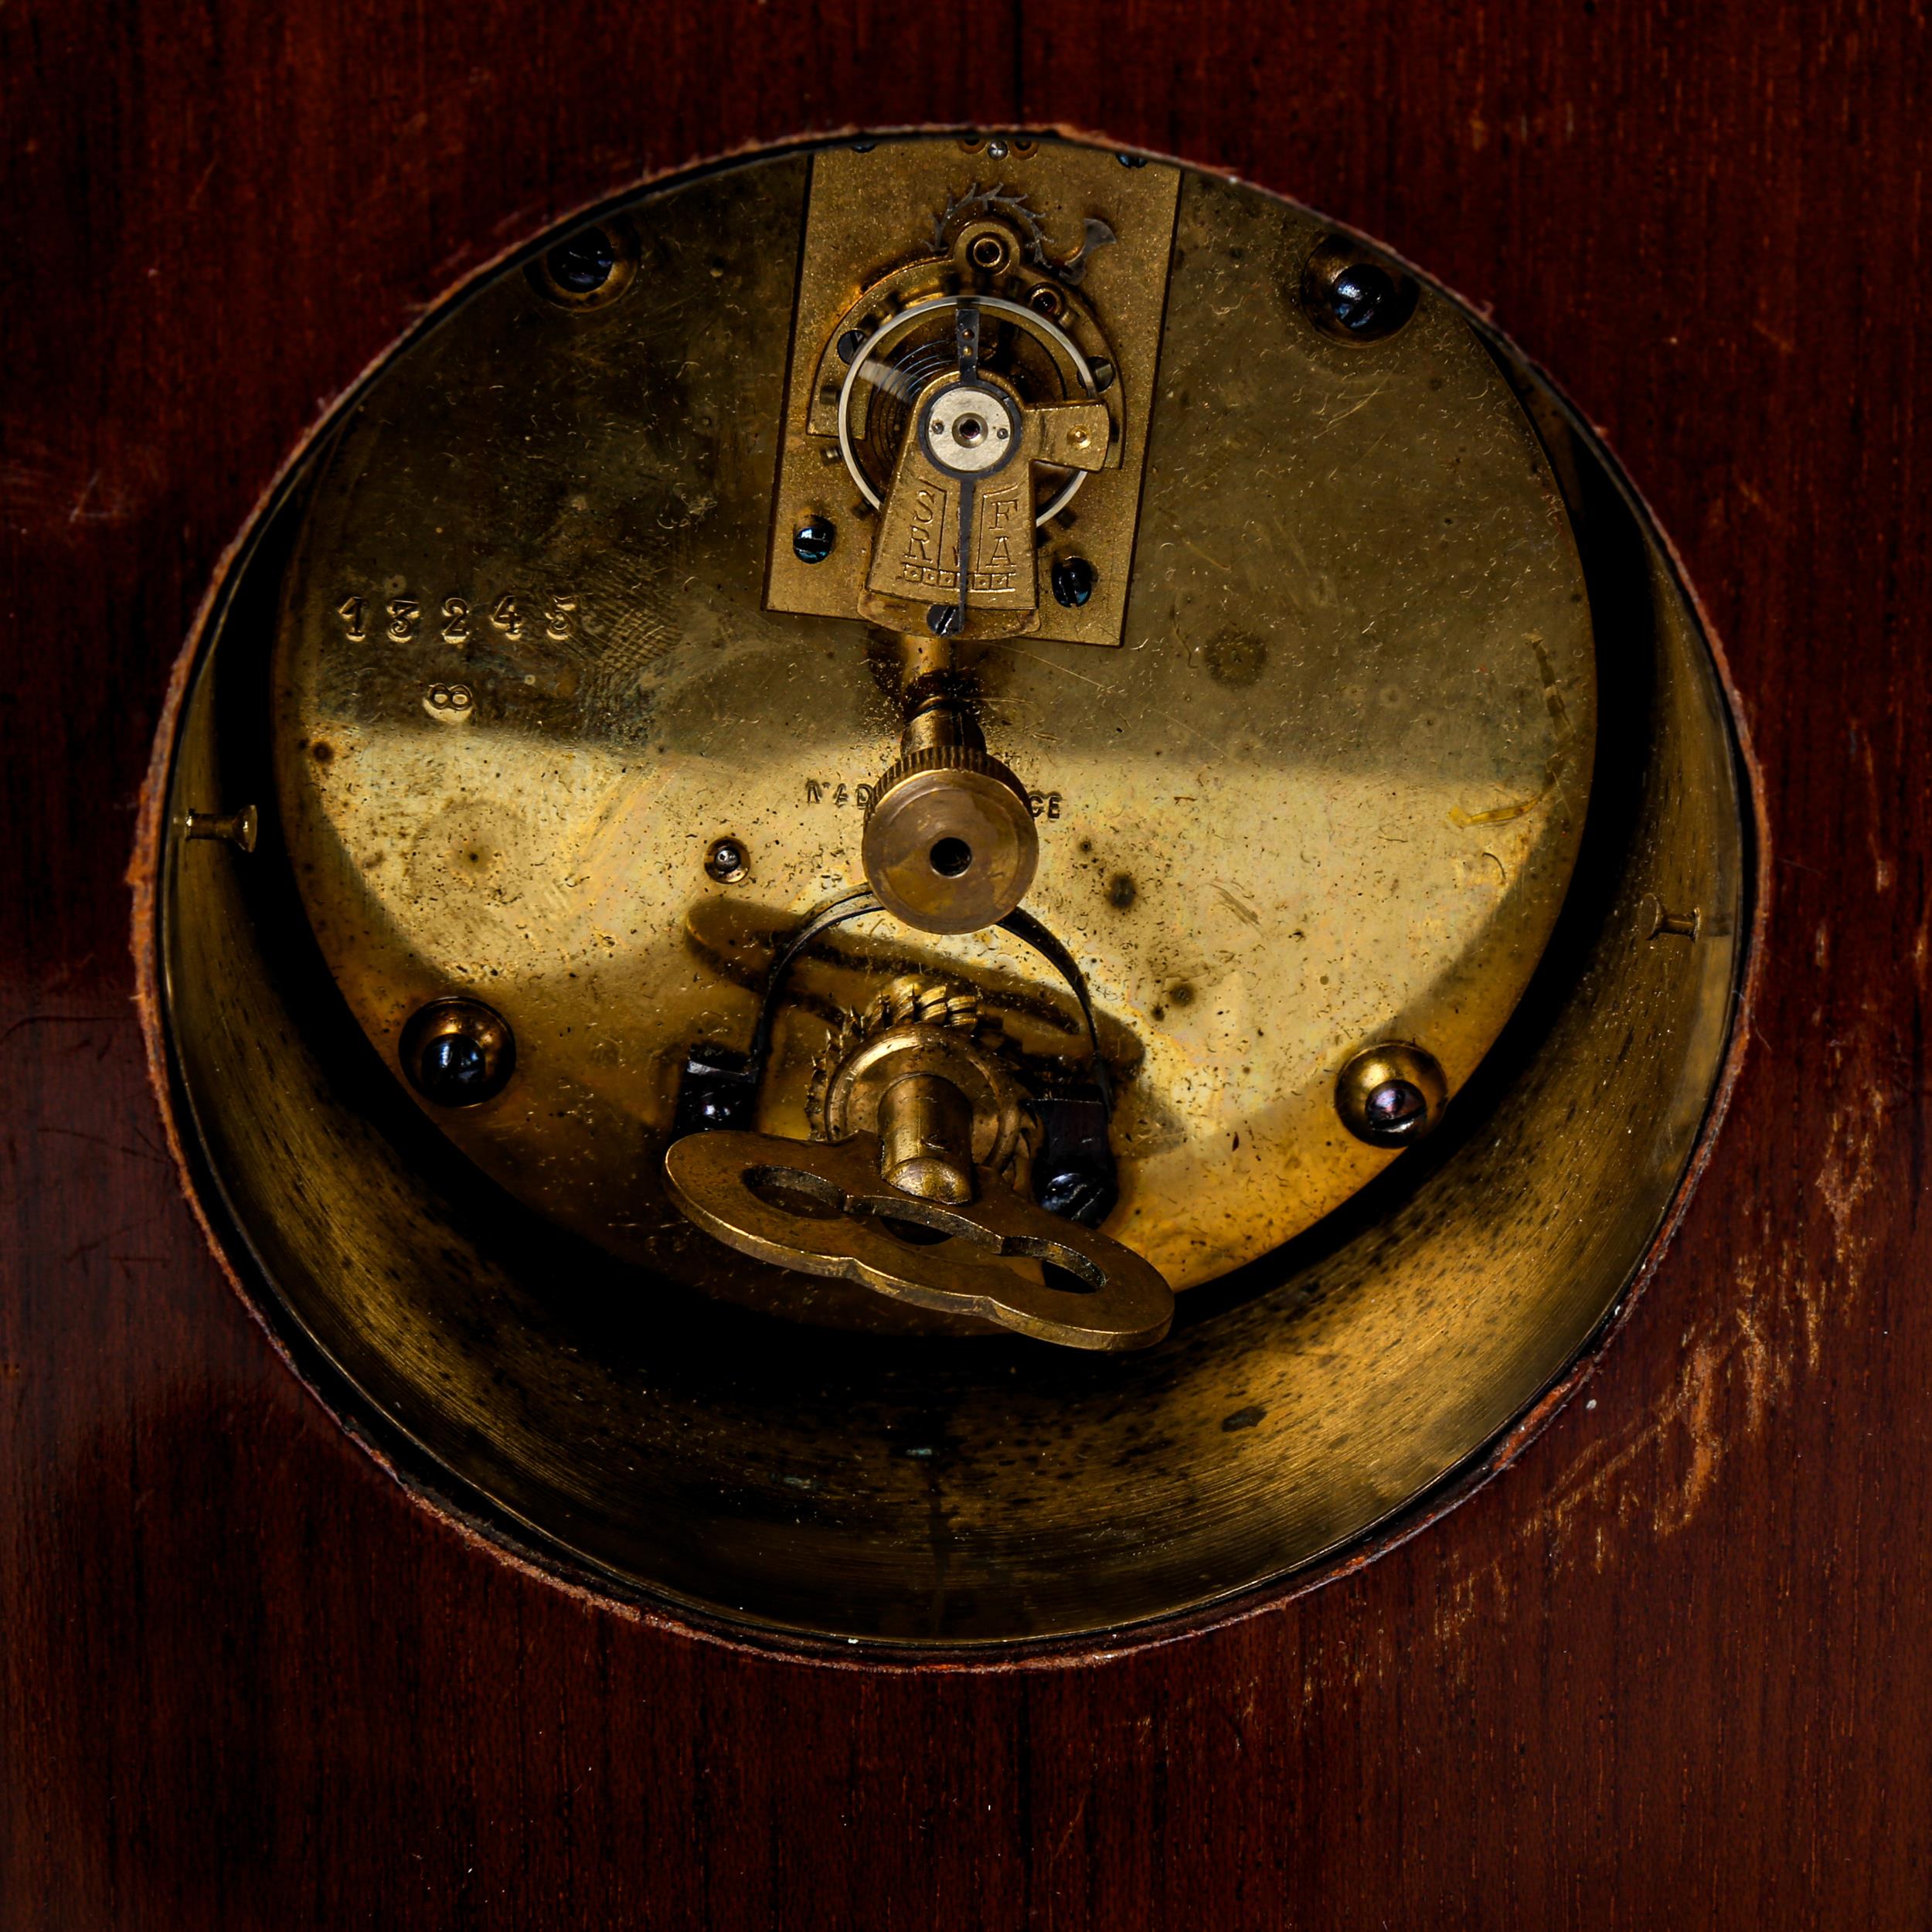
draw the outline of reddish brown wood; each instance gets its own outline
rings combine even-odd
[[[1492,1],[1406,11],[1342,0],[1271,18],[1237,0],[796,7],[486,0],[425,10],[345,0],[209,0],[189,12],[46,0],[0,12],[0,136],[9,268],[0,323],[0,578],[8,628],[0,853],[0,1923],[33,1928],[383,1927],[1890,1926],[1923,1923],[1932,1851],[1930,1230],[1920,1226],[1927,1133],[1926,495],[1926,41],[1905,0],[1791,9]],[[453,1534],[340,1435],[274,1355],[206,1253],[159,1143],[133,1013],[123,867],[168,671],[223,548],[324,403],[468,267],[573,206],[684,159],[798,131],[964,117],[1077,124],[1247,174],[1387,238],[1494,313],[1604,425],[1675,536],[1726,644],[1766,776],[1777,864],[1764,998],[1733,1117],[1673,1251],[1597,1377],[1512,1469],[1422,1537],[1302,1600],[1113,1660],[1009,1673],[829,1669],[713,1645],[577,1598]]]

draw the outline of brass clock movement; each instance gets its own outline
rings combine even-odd
[[[1479,1456],[1601,1328],[1660,1231],[1719,1082],[1738,966],[1747,845],[1728,722],[1714,668],[1662,545],[1602,451],[1505,343],[1414,270],[1294,205],[1179,165],[1056,138],[946,134],[757,155],[639,193],[484,277],[397,349],[332,418],[257,529],[206,632],[175,741],[163,911],[173,1072],[219,1237],[304,1373],[420,1486],[505,1539],[610,1587],[808,1638],[970,1645],[1094,1631],[1211,1604],[1366,1536]]]

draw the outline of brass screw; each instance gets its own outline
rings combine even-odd
[[[257,841],[260,819],[257,808],[250,804],[232,814],[219,815],[190,811],[186,815],[184,828],[185,836],[191,839],[212,839],[226,842],[244,853],[253,852]]]
[[[1653,941],[1663,937],[1696,939],[1700,935],[1702,920],[1701,910],[1693,906],[1687,913],[1676,913],[1668,909],[1655,895],[1649,895],[1648,903],[1651,914],[1651,923],[1648,937]]]

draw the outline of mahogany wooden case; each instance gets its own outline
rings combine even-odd
[[[191,21],[86,5],[0,20],[12,266],[4,310],[0,531],[15,666],[1,716],[9,837],[2,848],[0,1399],[6,1413],[0,1922],[32,1927],[661,1923],[770,1926],[1910,1924],[1922,1917],[1931,1828],[1927,1495],[1923,1019],[1928,926],[1923,715],[1923,39],[1903,11],[1474,7],[1425,13],[1199,7],[823,8],[253,9],[219,0]],[[1250,178],[1392,244],[1488,314],[1599,427],[1675,546],[1726,658],[1762,787],[1756,993],[1730,1114],[1657,1272],[1560,1413],[1539,1412],[1459,1507],[1329,1575],[1129,1645],[972,1668],[787,1655],[568,1586],[423,1505],[335,1425],[232,1291],[183,1194],[145,1065],[125,875],[174,665],[230,545],[334,397],[451,288],[575,210],[699,158],[848,127],[1076,127]]]

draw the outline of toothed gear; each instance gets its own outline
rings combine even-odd
[[[984,1070],[997,1070],[1000,1116],[994,1137],[995,1166],[1010,1183],[1023,1175],[1033,1154],[1039,1131],[1014,1063],[1018,1050],[996,1016],[984,1012],[975,989],[941,976],[912,973],[893,980],[859,1013],[849,1015],[831,1036],[813,1064],[804,1104],[812,1138],[822,1141],[832,1138],[827,1101],[840,1074],[868,1043],[889,1032],[917,1027],[971,1049],[972,1060]]]
[[[996,1016],[982,1015],[976,990],[937,976],[906,974],[889,982],[859,1013],[847,1015],[815,1061],[808,1088],[805,1110],[815,1138],[825,1138],[824,1106],[827,1090],[840,1066],[866,1040],[893,1027],[917,1024],[951,1028],[967,1033],[991,1051],[1010,1055],[1013,1049]]]
[[[1023,230],[1032,258],[1042,264],[1046,262],[1044,225],[1023,194],[1014,194],[997,183],[982,189],[975,181],[964,196],[951,200],[934,222],[934,247],[943,253],[950,237],[969,221],[987,216],[1002,218]]]

